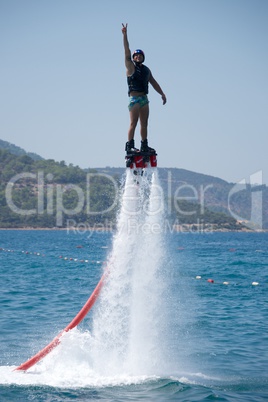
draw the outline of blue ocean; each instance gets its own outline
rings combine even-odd
[[[1,271],[0,316],[0,401],[85,401],[94,400],[119,402],[138,401],[268,401],[268,233],[180,233],[169,230],[159,230],[163,225],[163,215],[150,213],[146,223],[142,213],[137,224],[132,214],[137,206],[137,182],[123,200],[117,230],[113,233],[108,231],[42,230],[0,230],[0,267]],[[62,336],[60,344],[49,354],[26,371],[14,370],[21,364],[37,353],[65,328],[87,301],[105,271],[107,271],[107,280],[93,308],[79,325]],[[157,198],[151,191],[150,198],[152,211],[156,211],[154,202]],[[147,190],[141,194],[148,198]]]

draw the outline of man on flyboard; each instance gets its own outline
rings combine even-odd
[[[153,76],[149,68],[143,64],[145,59],[145,56],[143,51],[139,49],[135,50],[131,56],[131,52],[129,46],[127,34],[127,24],[122,24],[123,41],[125,53],[125,61],[128,87],[129,103],[128,107],[130,115],[130,126],[128,132],[128,140],[125,148],[127,155],[140,152],[155,154],[155,149],[148,147],[147,131],[149,112],[149,101],[147,96],[148,92],[148,84],[150,83],[155,90],[157,92],[161,95],[164,105],[167,101],[166,97],[160,86]],[[139,119],[140,123],[141,145],[140,150],[134,147],[134,133]]]

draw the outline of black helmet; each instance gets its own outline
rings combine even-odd
[[[145,59],[145,55],[144,52],[140,49],[138,49],[134,51],[132,55],[132,57],[133,59],[135,55],[140,54],[143,56],[143,63]]]

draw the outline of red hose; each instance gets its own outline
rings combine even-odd
[[[66,328],[57,335],[49,344],[28,360],[16,368],[15,370],[27,370],[38,362],[54,349],[60,343],[60,339],[64,332],[68,332],[70,330],[74,328],[82,321],[94,304],[99,295],[101,289],[106,275],[106,273],[104,273],[96,287],[91,295],[85,304],[79,312]]]

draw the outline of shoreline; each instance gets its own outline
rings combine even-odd
[[[193,234],[202,233],[219,233],[217,232],[224,233],[267,233],[268,229],[256,229],[256,230],[244,228],[240,230],[235,230],[223,228],[206,229],[200,230],[194,230],[188,227],[173,227],[173,231],[176,233],[195,233]],[[35,227],[37,228],[32,227],[10,228],[1,228],[0,226],[0,231],[12,231],[10,230],[22,231],[72,231],[76,232],[78,229],[75,227],[68,227],[70,228],[64,227],[60,228],[60,227],[47,228],[43,227]],[[113,232],[117,228],[105,227],[89,227],[83,229],[83,232]]]
[[[62,231],[66,230],[71,231],[77,231],[77,228],[73,227],[68,228],[66,227],[62,228],[58,227],[52,228],[39,227],[35,228],[31,227],[23,227],[21,228],[0,228],[0,231],[10,230],[33,231]],[[110,231],[114,230],[108,227],[102,228],[91,227],[93,228],[87,228],[82,230],[85,231],[103,231],[108,232],[106,231]]]

